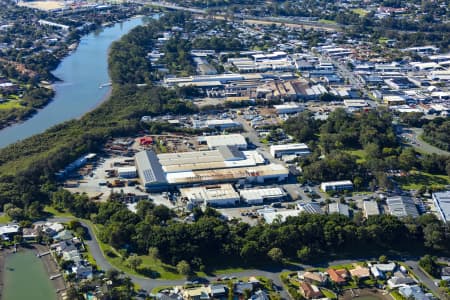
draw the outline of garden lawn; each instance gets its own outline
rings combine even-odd
[[[337,297],[335,293],[328,289],[322,288],[320,289],[324,296],[329,299],[337,299]]]

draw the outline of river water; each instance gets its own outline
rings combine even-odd
[[[113,41],[117,40],[133,28],[143,23],[143,18],[134,18],[124,22],[116,24],[85,36],[81,40],[77,49],[68,56],[64,58],[58,67],[53,73],[57,77],[63,81],[54,84],[54,88],[56,93],[54,99],[47,106],[32,117],[24,122],[6,128],[0,131],[0,148],[4,147],[10,144],[44,131],[52,126],[74,118],[76,118],[91,110],[104,100],[110,89],[110,87],[99,88],[100,85],[109,82],[109,78],[107,62],[108,52],[109,47]]]
[[[34,252],[30,250],[20,251],[14,254],[9,254],[6,258],[4,270],[4,283],[2,300],[22,300],[26,299],[41,300],[55,300],[57,299],[55,290],[52,284],[42,261],[38,258],[36,256]]]

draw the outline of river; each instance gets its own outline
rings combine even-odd
[[[41,260],[37,258],[34,252],[30,250],[24,250],[14,254],[9,254],[6,258],[4,270],[4,283],[2,300],[21,300],[25,299],[44,300],[55,300],[57,299],[55,290],[52,284]]]
[[[94,108],[105,99],[109,92],[110,87],[99,88],[99,85],[109,82],[109,78],[107,60],[109,47],[113,41],[117,40],[127,33],[133,28],[143,23],[144,18],[134,18],[125,21],[89,34],[82,38],[77,49],[62,60],[58,67],[53,73],[57,77],[62,80],[54,85],[55,95],[53,100],[44,108],[37,113],[31,118],[21,123],[6,128],[0,131],[0,148],[44,131],[52,126],[80,116]]]

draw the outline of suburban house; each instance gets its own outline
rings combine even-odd
[[[38,228],[23,228],[22,233],[23,238],[26,240],[32,240],[36,239],[39,235],[40,233]]]
[[[369,268],[360,266],[359,265],[349,271],[352,277],[356,277],[360,279],[366,279],[370,277],[370,272]]]
[[[210,299],[209,294],[208,296],[208,291],[204,286],[200,287],[185,289],[183,293],[183,299],[188,300],[203,300]]]
[[[227,287],[225,285],[221,284],[211,284],[209,287],[209,295],[213,298],[218,298],[226,295],[227,291]]]
[[[300,285],[300,290],[302,295],[307,299],[318,299],[323,297],[323,295],[319,288],[316,286],[305,282],[301,282]]]
[[[239,282],[234,285],[234,293],[240,295],[244,295],[246,292],[246,290],[253,291],[253,284],[249,283]]]
[[[400,287],[398,291],[404,297],[408,299],[423,300],[425,300],[432,299],[426,295],[425,294],[421,288],[421,287],[417,285],[407,286],[409,285],[401,287]]]
[[[328,269],[327,272],[329,275],[331,280],[336,283],[339,284],[343,284],[347,281],[348,275],[348,273],[346,269],[342,269],[336,270],[332,269]]]
[[[450,281],[450,266],[445,266],[447,267],[442,267],[441,270],[441,280],[443,280]]]
[[[268,300],[270,299],[268,294],[264,291],[262,290],[258,290],[248,299],[251,300]]]
[[[412,278],[403,276],[404,277],[400,277],[394,276],[388,280],[387,283],[389,288],[392,289],[400,287],[407,285],[415,284],[416,283]]]
[[[298,278],[308,283],[313,284],[322,285],[326,283],[327,281],[327,276],[324,274],[320,272],[311,272],[307,271],[302,274],[301,275],[299,271]]]
[[[9,225],[0,226],[0,236],[1,236],[3,240],[9,240],[15,236],[13,235],[15,235],[19,234],[20,226],[16,224],[7,224]]]

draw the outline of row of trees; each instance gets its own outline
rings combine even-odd
[[[199,270],[212,263],[216,264],[230,257],[236,258],[243,263],[254,264],[268,259],[278,262],[286,258],[308,261],[333,256],[352,254],[360,255],[385,251],[408,251],[412,248],[419,250],[426,249],[447,252],[450,248],[448,232],[441,222],[432,215],[425,215],[415,219],[407,218],[403,220],[387,215],[372,217],[365,221],[359,213],[352,219],[336,214],[330,215],[322,215],[302,214],[298,217],[288,218],[284,223],[277,221],[271,224],[260,223],[254,226],[239,222],[227,223],[220,219],[217,212],[210,208],[196,214],[196,221],[192,223],[175,222],[173,212],[165,206],[157,205],[145,200],[138,203],[136,214],[127,209],[126,205],[113,200],[90,207],[90,217],[101,229],[98,236],[102,241],[111,245],[123,253],[151,254],[175,266],[181,261],[189,261],[190,267]],[[77,212],[67,204],[67,209]],[[61,197],[63,193],[58,193],[56,197]]]

